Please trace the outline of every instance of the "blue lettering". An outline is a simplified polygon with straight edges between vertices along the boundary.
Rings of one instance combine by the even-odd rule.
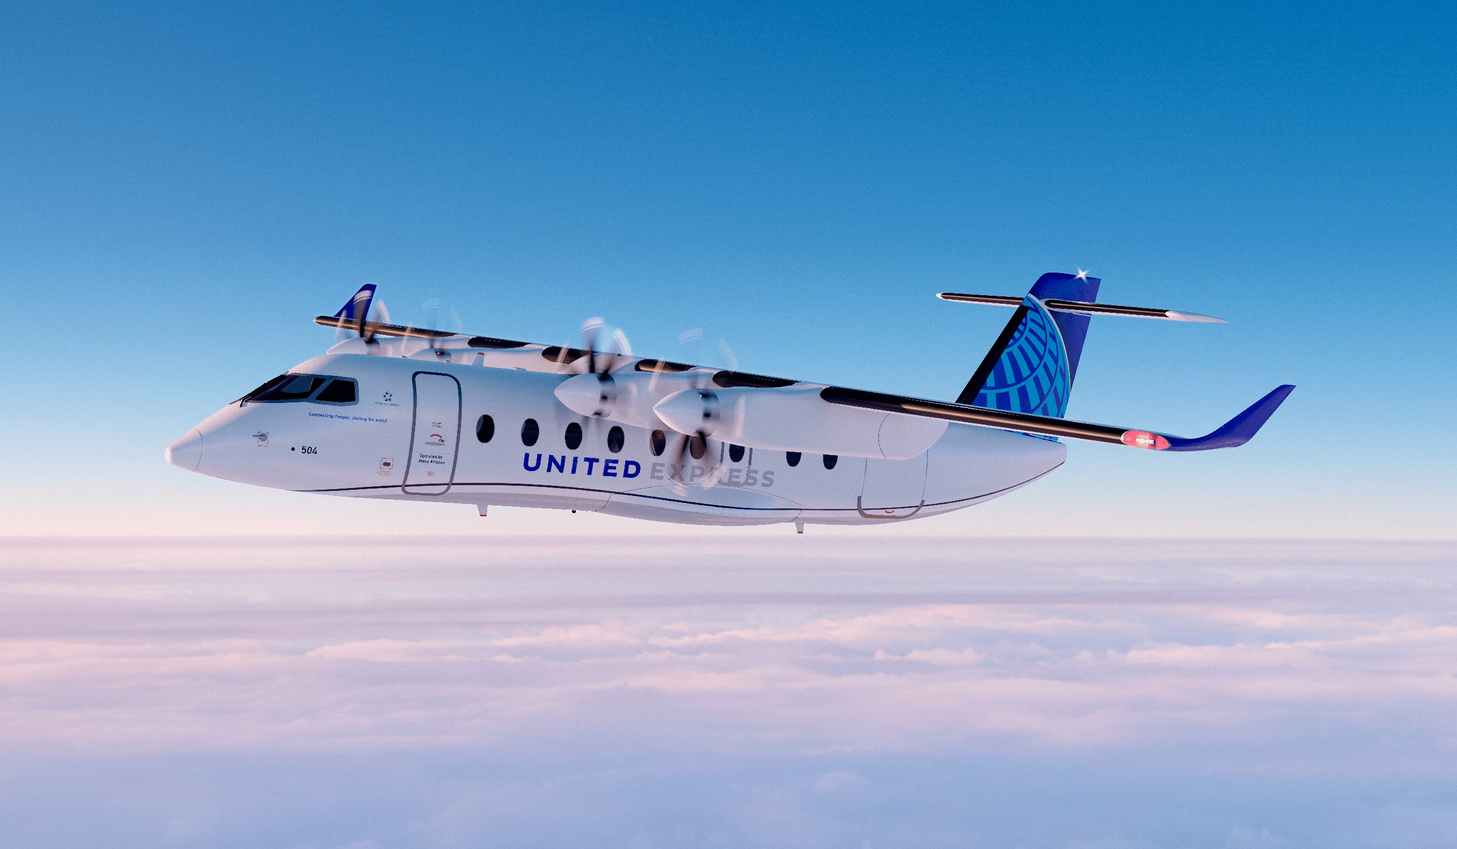
[[[593,457],[582,458],[587,465],[586,475],[591,475],[594,466],[600,459]]]
[[[526,452],[523,460],[523,466],[526,471],[535,471],[540,468],[542,454],[537,454],[535,466],[530,464],[531,457],[529,452]]]
[[[641,465],[635,461],[628,460],[624,463],[622,477],[627,478],[636,478],[640,473]]]
[[[565,472],[565,463],[566,457],[564,455],[559,458],[555,455],[548,455],[547,460],[547,471]]]
[[[572,458],[571,474],[575,475],[577,472],[578,459],[575,455]]]
[[[766,470],[762,476],[762,487],[769,487],[773,485],[774,481],[774,470]]]
[[[606,459],[603,464],[603,476],[609,476],[614,477],[618,476],[616,469],[618,462],[616,459]]]

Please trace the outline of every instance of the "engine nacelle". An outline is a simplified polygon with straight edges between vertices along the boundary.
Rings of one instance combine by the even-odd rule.
[[[654,406],[665,397],[679,392],[705,377],[701,374],[693,375],[681,373],[660,374],[631,371],[617,374],[579,374],[566,379],[553,392],[567,408],[580,415],[601,418],[635,427],[656,428],[661,425],[654,412]]]
[[[653,407],[656,417],[675,430],[687,434],[699,433],[724,442],[764,449],[809,452],[881,459],[908,459],[924,452],[938,440],[949,425],[943,420],[829,404],[820,397],[821,386],[799,386],[784,388],[741,387],[705,389],[689,388],[666,396]]]

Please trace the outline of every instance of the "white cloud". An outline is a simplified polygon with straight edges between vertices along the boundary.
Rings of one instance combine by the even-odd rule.
[[[533,543],[483,553],[446,547],[430,569],[390,564],[409,550],[370,545],[371,561],[326,547],[270,546],[263,560],[229,564],[229,550],[202,546],[91,548],[5,569],[7,618],[0,635],[0,751],[19,759],[61,747],[133,758],[143,752],[319,754],[486,751],[514,757],[546,746],[580,759],[735,758],[815,761],[826,758],[944,758],[998,752],[1015,761],[1095,758],[1112,763],[1177,763],[1179,770],[1253,776],[1404,775],[1453,776],[1450,729],[1457,716],[1457,628],[1450,596],[1418,571],[1407,584],[1380,570],[1344,569],[1361,594],[1326,586],[1302,595],[1282,582],[1280,569],[1244,548],[1218,571],[1135,563],[1067,569],[1059,552],[1040,567],[1022,549],[1017,572],[945,571],[936,542],[882,551],[895,568],[871,570],[865,545],[841,578],[822,559],[735,554],[730,567],[692,567],[664,552],[579,567],[575,549],[554,553]],[[432,812],[415,834],[445,846],[559,802],[562,786],[497,781]],[[743,812],[806,833],[835,828],[784,785],[743,800]],[[795,786],[821,800],[894,791],[895,782],[861,769],[818,769]],[[1232,822],[1221,830],[1230,846],[1281,846],[1280,829]],[[1071,836],[1055,845],[1142,845],[1136,833],[1116,829]],[[650,829],[621,841],[665,841]],[[205,828],[208,821],[183,818],[176,828]]]

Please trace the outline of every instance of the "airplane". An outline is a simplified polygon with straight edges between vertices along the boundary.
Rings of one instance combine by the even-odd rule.
[[[1241,446],[1257,432],[1295,388],[1282,384],[1213,432],[1198,438],[1070,420],[1064,416],[1092,315],[1198,322],[1223,321],[1195,313],[1097,303],[1100,279],[1080,273],[1044,273],[1024,297],[940,293],[945,301],[1013,307],[1013,315],[955,401],[929,400],[634,356],[625,344],[598,351],[596,322],[585,325],[582,349],[388,324],[388,315],[370,311],[377,287],[365,284],[337,313],[313,320],[347,338],[234,401],[187,432],[164,451],[167,461],[186,470],[247,484],[308,493],[475,505],[483,518],[491,505],[589,511],[631,518],[700,525],[816,524],[881,525],[963,509],[1020,489],[1059,468],[1067,457],[1066,438],[1165,452],[1201,451]]]

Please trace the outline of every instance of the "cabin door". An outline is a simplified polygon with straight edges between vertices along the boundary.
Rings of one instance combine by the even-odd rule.
[[[868,459],[865,478],[859,506],[861,514],[867,518],[905,518],[919,511],[924,493],[926,479],[928,452],[924,452],[916,457],[905,460]]]
[[[441,495],[448,491],[453,480],[459,446],[461,415],[461,389],[455,377],[438,373],[418,372],[414,376],[414,409],[409,458],[402,489],[405,493],[425,495]]]

